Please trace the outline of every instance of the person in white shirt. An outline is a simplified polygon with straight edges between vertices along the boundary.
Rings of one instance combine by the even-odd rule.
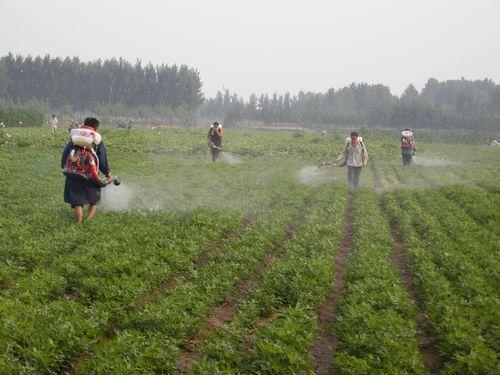
[[[51,116],[50,122],[51,130],[51,134],[54,136],[56,136],[58,124],[58,120],[53,113]]]
[[[356,131],[353,131],[350,135],[350,137],[346,139],[346,144],[345,149],[344,156],[347,166],[347,174],[349,187],[351,194],[357,189],[360,175],[362,167],[366,167],[368,159],[367,151],[362,139]]]

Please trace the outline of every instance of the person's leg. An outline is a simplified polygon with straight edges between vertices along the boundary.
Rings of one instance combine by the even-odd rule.
[[[76,222],[81,222],[83,219],[83,207],[80,205],[76,205],[74,206],[75,214],[75,218]]]
[[[353,192],[354,190],[353,172],[353,167],[349,166],[347,166],[347,172],[348,184],[350,192]]]
[[[95,213],[97,209],[97,204],[90,204],[86,220],[91,220],[95,214]]]
[[[362,167],[354,167],[353,176],[353,182],[354,190],[356,190],[358,188],[359,178],[361,171]]]
[[[405,166],[409,166],[411,162],[411,154],[403,154],[403,165]]]
[[[218,163],[219,161],[219,153],[220,151],[216,149],[213,149],[212,159],[214,163]]]

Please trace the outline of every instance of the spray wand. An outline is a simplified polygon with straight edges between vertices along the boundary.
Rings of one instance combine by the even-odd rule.
[[[346,165],[347,161],[347,160],[342,161],[342,162],[337,159],[333,160],[335,161],[329,162],[320,162],[317,166],[318,170],[319,168],[328,167],[342,167]]]
[[[121,183],[121,181],[119,177],[117,176],[111,176],[108,178],[100,179],[97,181],[96,181],[98,186],[101,187],[105,187],[108,185],[112,184],[116,186],[119,186]]]

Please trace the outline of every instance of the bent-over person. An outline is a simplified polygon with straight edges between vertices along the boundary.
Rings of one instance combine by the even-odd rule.
[[[211,152],[212,158],[212,163],[217,163],[219,160],[222,144],[223,133],[222,129],[222,125],[215,121],[210,127],[207,136],[207,140],[208,146]]]

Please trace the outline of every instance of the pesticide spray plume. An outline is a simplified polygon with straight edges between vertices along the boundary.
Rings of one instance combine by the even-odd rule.
[[[135,190],[133,187],[123,184],[119,181],[120,188],[108,188],[103,190],[102,195],[102,202],[103,210],[109,212],[119,212],[128,210],[132,208],[133,203],[135,199]],[[116,178],[113,183],[116,185]]]
[[[417,165],[423,166],[426,167],[442,167],[447,166],[453,164],[452,162],[438,157],[416,156],[413,157],[413,162]]]
[[[229,174],[225,169],[213,168],[205,168],[210,164],[209,160],[195,155],[184,155],[174,161],[167,159],[162,155],[156,155],[150,154],[146,162],[146,169],[154,172],[143,175],[132,172],[119,187],[109,186],[102,191],[102,206],[104,211],[110,212],[133,211],[147,216],[155,212],[162,211],[175,214],[182,213],[187,213],[201,209],[238,211],[246,213],[255,205],[255,201],[260,195],[244,193],[241,188],[241,175],[249,175],[254,184],[264,183],[271,176],[261,175],[260,171],[256,174],[250,173],[246,170],[236,170]],[[221,161],[232,165],[242,163],[239,159],[229,153],[223,152],[221,156]],[[186,167],[196,172],[189,174],[185,174]]]
[[[332,168],[320,168],[317,166],[308,166],[300,169],[297,175],[297,179],[299,183],[313,187],[317,187],[338,179],[337,173],[332,173]]]
[[[231,154],[227,152],[222,152],[222,160],[230,165],[236,165],[241,163],[241,160],[237,158]]]
[[[371,164],[372,173],[378,177],[379,181],[375,189],[378,195],[386,191],[403,189],[406,190],[418,190],[435,189],[444,186],[465,183],[460,176],[464,166],[463,162],[450,161],[436,156],[428,156],[422,157],[413,157],[413,163],[409,166],[403,166],[400,161],[393,160],[377,159],[375,164]]]

